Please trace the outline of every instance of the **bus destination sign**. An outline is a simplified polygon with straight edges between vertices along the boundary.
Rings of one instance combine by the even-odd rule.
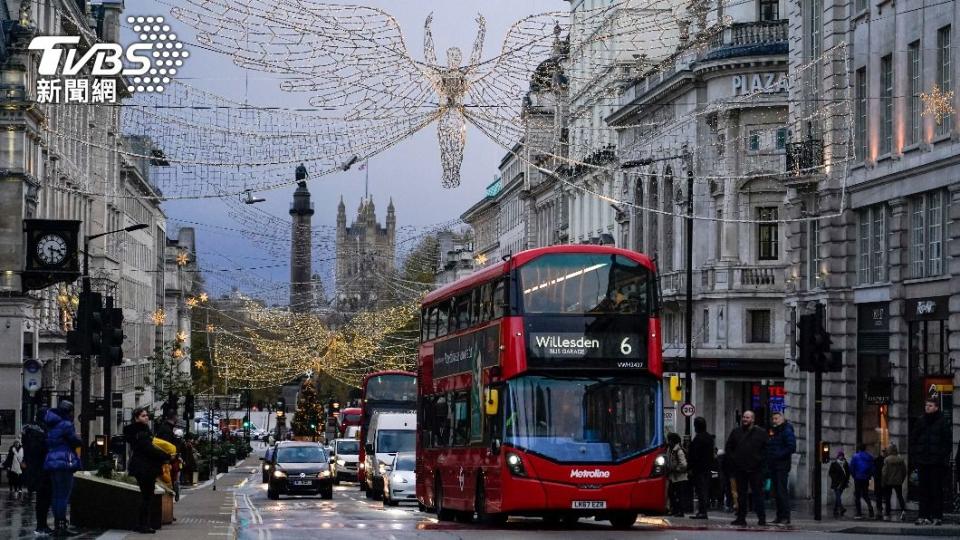
[[[633,369],[646,367],[643,342],[638,334],[626,333],[601,333],[595,334],[571,332],[536,332],[529,335],[528,349],[532,365],[550,364],[559,367],[600,367],[597,362],[588,362],[581,366],[572,366],[568,363],[572,360],[604,360],[603,366]]]

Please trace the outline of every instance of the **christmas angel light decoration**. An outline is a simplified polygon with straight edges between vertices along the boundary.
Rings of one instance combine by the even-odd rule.
[[[431,31],[432,15],[426,19],[423,62],[412,58],[396,20],[386,12],[372,7],[320,3],[308,0],[187,0],[189,6],[172,8],[171,15],[198,30],[198,41],[213,50],[231,56],[238,66],[286,76],[280,87],[287,92],[309,92],[311,106],[334,112],[342,120],[362,122],[374,137],[379,123],[388,124],[407,118],[422,118],[418,130],[436,121],[445,188],[458,187],[468,122],[481,126],[489,135],[491,125],[508,125],[517,123],[522,100],[531,73],[556,47],[569,13],[551,13],[529,16],[509,28],[500,54],[492,59],[480,60],[487,26],[483,17],[477,16],[478,31],[466,65],[460,48],[447,49],[445,65],[438,62]]]

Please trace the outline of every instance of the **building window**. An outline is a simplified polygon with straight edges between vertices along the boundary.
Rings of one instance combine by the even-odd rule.
[[[858,13],[867,9],[867,6],[868,0],[856,0],[856,3],[855,8]]]
[[[944,269],[943,258],[943,250],[944,218],[946,214],[944,210],[944,192],[938,190],[914,197],[910,199],[911,219],[910,236],[911,244],[910,249],[912,277],[917,278],[938,276],[942,274]]]
[[[787,141],[787,128],[782,127],[777,129],[776,134],[776,149],[780,150],[784,149]]]
[[[920,142],[921,138],[921,105],[920,94],[922,90],[922,71],[920,45],[920,41],[915,41],[908,45],[908,86],[909,84],[907,113],[908,115],[908,127],[907,132],[908,140],[908,144],[916,144]]]
[[[867,153],[867,86],[866,68],[861,68],[856,71],[855,78],[855,153],[857,161],[862,161],[866,159]]]
[[[951,63],[951,26],[948,25],[938,30],[937,37],[937,84],[941,91],[945,93],[950,92],[952,88]],[[944,135],[951,132],[953,123],[953,113],[946,110],[942,121],[937,127],[937,135]]]
[[[886,208],[882,205],[876,205],[859,211],[858,242],[858,280],[860,284],[865,284],[883,282],[887,280],[887,274],[886,270],[888,249],[887,242],[888,238]]]
[[[707,343],[711,341],[710,334],[710,322],[709,309],[703,309],[702,316],[702,343]]]
[[[748,322],[748,329],[749,333],[747,337],[747,342],[752,343],[771,343],[771,314],[770,310],[747,310]]]
[[[759,151],[760,147],[760,130],[749,130],[749,140],[748,142],[750,151]]]
[[[757,209],[757,219],[762,222],[757,224],[758,256],[758,260],[778,260],[778,232],[779,224],[776,222],[778,213],[776,207],[761,207]]]
[[[881,58],[880,65],[880,83],[881,125],[880,150],[881,154],[888,154],[892,152],[893,146],[893,101],[894,79],[892,55],[888,55]]]
[[[819,250],[820,242],[819,219],[812,219],[807,222],[807,251],[808,255],[807,264],[807,289],[813,289],[820,286],[820,259]]]
[[[780,19],[779,14],[779,0],[759,0],[759,17],[760,21],[776,21]]]

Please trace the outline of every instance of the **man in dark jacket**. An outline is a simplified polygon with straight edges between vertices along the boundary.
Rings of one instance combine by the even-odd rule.
[[[745,527],[748,504],[748,489],[753,495],[752,501],[755,507],[758,518],[758,525],[766,525],[765,512],[763,502],[763,480],[762,473],[768,436],[765,430],[755,425],[755,416],[753,411],[747,410],[742,414],[740,427],[736,428],[730,433],[725,446],[725,453],[730,462],[731,467],[736,479],[738,495],[738,506],[736,519],[731,524]]]
[[[772,426],[769,432],[769,438],[767,446],[767,463],[772,479],[776,505],[777,517],[773,522],[780,524],[790,524],[790,510],[788,494],[788,479],[792,464],[792,454],[796,452],[796,440],[794,430],[791,424],[786,421],[782,413],[777,412],[772,415]]]
[[[688,461],[698,499],[698,513],[691,518],[695,519],[707,519],[707,511],[710,499],[709,495],[712,472],[714,466],[714,459],[715,439],[713,435],[707,432],[706,420],[702,417],[695,417],[694,422],[695,435],[690,444]]]
[[[43,468],[47,452],[46,432],[39,424],[31,423],[23,427],[24,461],[27,467],[25,471],[24,478],[28,491],[36,493],[35,505],[36,523],[35,532],[36,536],[51,535],[54,531],[48,527],[48,516],[51,504],[52,490],[50,473]],[[40,417],[44,416],[46,411],[42,409]]]
[[[919,474],[919,515],[916,525],[929,524],[941,525],[943,517],[944,478],[948,476],[948,463],[952,446],[952,437],[951,428],[939,409],[939,400],[931,398],[925,401],[925,414],[915,421],[910,440],[910,466],[917,465]]]

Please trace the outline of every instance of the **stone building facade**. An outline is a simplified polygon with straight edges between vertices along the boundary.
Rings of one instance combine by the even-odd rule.
[[[693,404],[721,439],[738,424],[741,412],[753,408],[762,426],[784,406],[783,362],[786,228],[775,221],[783,215],[785,190],[778,179],[784,169],[788,110],[786,87],[777,83],[787,77],[787,22],[778,17],[764,20],[750,3],[726,7],[730,24],[721,30],[711,25],[717,14],[709,14],[706,25],[690,24],[686,39],[701,46],[680,48],[664,63],[636,78],[621,95],[622,106],[605,120],[618,133],[617,155],[621,168],[618,198],[634,206],[622,208],[614,228],[605,228],[616,238],[618,246],[646,253],[655,259],[661,278],[665,370],[683,375],[686,340],[692,340]],[[692,336],[685,336],[686,288],[686,226],[687,176],[693,176],[693,305]],[[684,433],[685,425],[675,403],[667,403],[666,428]],[[751,92],[750,82],[758,79],[761,85]]]
[[[371,196],[360,202],[354,222],[348,227],[344,202],[341,197],[337,213],[336,254],[336,306],[339,313],[347,316],[360,310],[375,309],[389,302],[392,291],[389,278],[395,272],[396,240],[396,214],[392,199],[388,205],[384,227],[377,220],[375,206]]]
[[[955,400],[960,362],[960,134],[956,120],[957,95],[937,114],[925,110],[924,93],[951,92],[958,75],[955,43],[960,7],[954,2],[928,4],[819,0],[812,2],[789,0],[791,71],[805,74],[809,81],[791,96],[791,124],[797,137],[796,165],[786,177],[788,218],[819,218],[790,224],[787,249],[792,280],[787,299],[791,322],[820,303],[825,309],[834,350],[843,352],[842,372],[823,375],[823,440],[833,448],[849,451],[861,442],[874,454],[883,446],[895,442],[910,460],[909,434],[927,396],[935,396],[952,419],[955,443],[960,437],[960,408]],[[812,435],[812,376],[787,369],[788,412],[796,421],[805,452],[798,484],[805,493],[808,457],[817,455]],[[822,114],[824,100],[846,103],[836,114]],[[794,341],[795,324],[787,324],[788,342]],[[787,346],[787,365],[795,356],[795,349]],[[908,495],[916,497],[916,486],[909,482]]]

